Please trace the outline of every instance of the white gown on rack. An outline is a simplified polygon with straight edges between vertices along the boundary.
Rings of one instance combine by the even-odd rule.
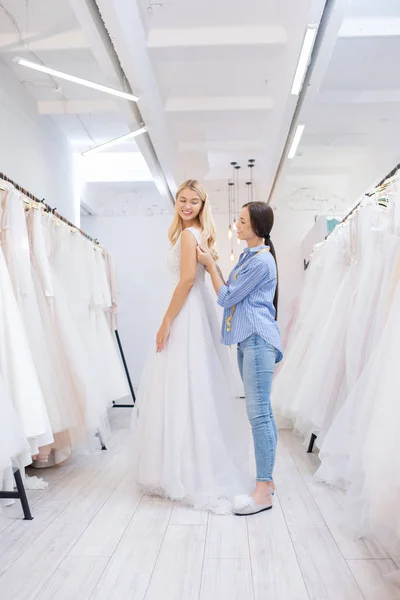
[[[0,490],[12,492],[14,488],[14,479],[12,465],[22,468],[31,462],[30,453],[30,448],[21,423],[17,413],[14,408],[6,383],[0,372]],[[9,505],[14,503],[14,500],[0,500],[0,507]],[[28,486],[32,489],[34,486]]]
[[[365,382],[370,379],[370,371],[376,360],[378,347],[381,343],[388,317],[392,309],[393,297],[400,279],[400,238],[378,229],[365,230],[364,251],[369,245],[373,252],[365,255],[366,260],[362,261],[359,281],[360,285],[353,310],[358,306],[357,322],[352,321],[349,333],[357,334],[357,340],[349,336],[346,356],[349,391],[323,441],[320,453],[321,464],[317,476],[330,484],[345,488],[350,484],[354,473],[348,470],[349,459],[357,439],[354,434],[359,430],[362,436],[363,420],[369,418],[364,395]],[[365,280],[370,282],[370,293],[375,303],[370,307],[367,294],[367,286],[362,285]],[[358,355],[362,353],[362,361]],[[361,301],[364,295],[365,301]],[[355,344],[358,339],[359,345]]]
[[[90,321],[93,338],[96,342],[95,346],[98,354],[99,373],[103,378],[103,389],[107,392],[108,403],[130,396],[130,392],[117,345],[114,333],[110,328],[107,318],[107,311],[111,309],[112,303],[109,285],[107,280],[106,267],[103,257],[101,247],[96,247],[85,241],[87,256],[87,277],[91,285]]]
[[[34,284],[27,226],[24,210],[24,205],[19,193],[15,190],[10,190],[3,201],[2,225],[4,229],[2,233],[3,249],[12,279],[14,289],[20,308],[28,340],[51,424],[53,434],[76,429],[75,401],[72,400],[59,368],[58,356],[50,335],[52,331],[47,325],[41,314]]]
[[[341,299],[346,292],[344,288],[352,284],[348,276],[345,282],[341,281],[348,270],[347,262],[336,239],[341,233],[339,229],[333,233],[334,237],[330,244],[322,244],[316,247],[306,274],[306,278],[296,321],[293,325],[285,360],[273,383],[272,394],[272,403],[275,416],[279,428],[292,428],[298,419],[297,426],[303,435],[308,435],[315,424],[312,417],[306,419],[304,413],[300,416],[303,400],[315,406],[317,399],[315,395],[308,397],[308,389],[314,390],[314,375],[319,377],[319,386],[324,384],[321,380],[321,360],[326,367],[328,354],[335,342],[328,338],[325,347],[317,351],[322,332],[329,326],[337,334],[335,322],[330,322],[332,302],[341,288]],[[337,381],[337,373],[332,369],[330,385],[335,388]],[[311,355],[315,355],[319,365],[309,359]],[[343,301],[337,309],[341,310]]]
[[[40,447],[51,444],[54,440],[48,415],[35,367],[33,361],[20,311],[16,301],[10,277],[2,250],[0,250],[0,314],[1,324],[0,347],[0,370],[3,375],[26,436],[30,443],[32,456],[38,454]],[[31,463],[30,459],[23,466]]]
[[[29,455],[29,446],[19,418],[15,410],[3,377],[0,372],[0,490],[2,486],[2,472],[11,466],[11,460],[16,458],[21,455]]]
[[[94,434],[99,431],[104,439],[108,436],[109,430],[107,396],[102,386],[101,373],[97,359],[97,347],[90,330],[90,295],[86,273],[86,258],[84,253],[80,251],[80,234],[71,232],[69,228],[52,220],[48,214],[43,216],[47,238],[47,245],[50,252],[49,258],[52,286],[48,293],[54,316],[54,325],[62,342],[66,358],[72,373],[73,380],[83,393],[84,414],[89,442],[94,443]],[[38,238],[42,230],[38,227]],[[43,278],[48,272],[44,269]]]
[[[317,473],[318,478],[346,489],[346,500],[349,526],[359,535],[376,537],[394,556],[400,555],[400,457],[398,440],[399,436],[400,408],[399,398],[400,380],[400,370],[398,364],[398,357],[400,353],[400,280],[399,280],[383,333],[372,354],[362,374],[327,435],[320,451],[321,466]]]
[[[221,514],[230,512],[233,496],[251,491],[248,460],[250,443],[249,430],[243,401],[234,397],[230,390],[231,376],[229,352],[220,344],[220,329],[215,308],[216,300],[210,295],[206,285],[204,267],[199,264],[195,283],[183,308],[174,320],[166,348],[162,353],[152,355],[145,369],[133,415],[134,455],[136,480],[148,493],[161,495]],[[168,261],[175,285],[179,282],[181,244],[180,239],[170,251]],[[193,234],[200,243],[200,232],[191,227]]]
[[[41,211],[31,208],[27,214],[26,221],[30,252],[30,270],[31,282],[26,294],[22,297],[25,321],[29,321],[30,338],[32,347],[36,347],[37,358],[39,363],[38,370],[56,442],[50,447],[43,449],[39,460],[44,463],[47,455],[53,450],[53,462],[60,463],[75,449],[85,441],[85,426],[84,403],[82,389],[74,378],[70,365],[66,357],[61,337],[55,327],[53,310],[53,290],[51,274],[44,243]]]
[[[349,304],[354,287],[353,282],[353,264],[351,259],[350,240],[346,238],[350,230],[350,225],[346,230],[342,229],[336,237],[330,244],[330,248],[336,256],[336,269],[340,274],[340,283],[332,299],[326,298],[325,303],[331,302],[331,309],[322,322],[316,322],[315,327],[320,336],[314,339],[303,365],[304,372],[297,389],[293,405],[294,413],[294,425],[296,430],[308,438],[312,433],[319,434],[324,425],[326,419],[332,410],[341,388],[345,372],[344,352]],[[345,239],[340,239],[345,237],[345,230],[347,234]]]

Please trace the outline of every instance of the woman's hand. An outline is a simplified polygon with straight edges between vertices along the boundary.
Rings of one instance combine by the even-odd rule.
[[[206,268],[208,271],[215,263],[214,258],[208,250],[201,246],[197,246],[197,259],[199,263],[203,264]]]
[[[160,328],[157,334],[156,341],[156,349],[157,353],[158,353],[162,352],[165,348],[166,343],[170,334],[170,330],[171,326],[170,322],[168,319],[164,319]]]

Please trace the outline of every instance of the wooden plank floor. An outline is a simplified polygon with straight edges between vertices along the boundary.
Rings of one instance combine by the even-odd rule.
[[[400,596],[383,577],[397,567],[385,550],[372,542],[352,540],[340,526],[341,494],[315,481],[312,477],[317,465],[316,457],[305,453],[298,440],[289,432],[281,432],[276,471],[277,496],[273,511],[245,519],[207,514],[157,498],[143,497],[135,487],[130,474],[129,425],[130,409],[114,409],[112,413],[113,435],[107,451],[76,459],[61,467],[42,471],[49,484],[48,489],[29,492],[35,519],[31,522],[21,521],[19,505],[4,509],[0,517],[0,600],[177,600],[394,600]]]

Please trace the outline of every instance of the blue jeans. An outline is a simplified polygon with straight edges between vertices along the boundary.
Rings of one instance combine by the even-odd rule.
[[[243,381],[246,401],[247,414],[251,425],[253,438],[257,473],[257,481],[272,481],[275,461],[278,436],[277,428],[271,406],[271,389],[277,350],[259,336],[255,334],[238,344],[238,361],[240,373]]]

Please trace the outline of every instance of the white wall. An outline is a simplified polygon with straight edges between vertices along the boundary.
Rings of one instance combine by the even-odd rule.
[[[75,223],[79,223],[79,198],[74,189],[71,149],[65,137],[57,128],[51,118],[38,115],[35,101],[9,69],[4,62],[0,61],[0,171],[52,206],[57,208],[59,212]]]
[[[219,255],[219,260],[221,269],[226,278],[235,263],[230,262],[231,242],[228,237],[228,227],[229,229],[228,215],[220,214],[213,215],[217,231],[217,243]],[[232,244],[235,256],[235,260],[236,262],[244,247],[243,241],[238,246],[236,236],[234,233],[232,240]]]
[[[119,322],[118,327],[133,385],[137,387],[151,345],[155,342],[155,335],[160,324],[171,294],[171,284],[166,262],[169,245],[167,233],[171,220],[170,214],[165,216],[145,217],[130,216],[118,217],[81,217],[81,227],[91,235],[99,240],[113,255],[116,267],[119,285],[120,299]]]
[[[284,340],[286,336],[286,330],[295,309],[296,300],[301,291],[304,275],[302,248],[302,242],[307,233],[312,227],[314,223],[314,213],[310,211],[294,211],[282,205],[275,209],[275,223],[271,236],[276,250],[279,272],[279,323]]]
[[[309,260],[315,245],[323,240],[327,234],[328,228],[327,220],[326,216],[320,216],[315,222],[313,226],[309,231],[305,237],[302,242],[302,256],[303,260],[308,261]]]

